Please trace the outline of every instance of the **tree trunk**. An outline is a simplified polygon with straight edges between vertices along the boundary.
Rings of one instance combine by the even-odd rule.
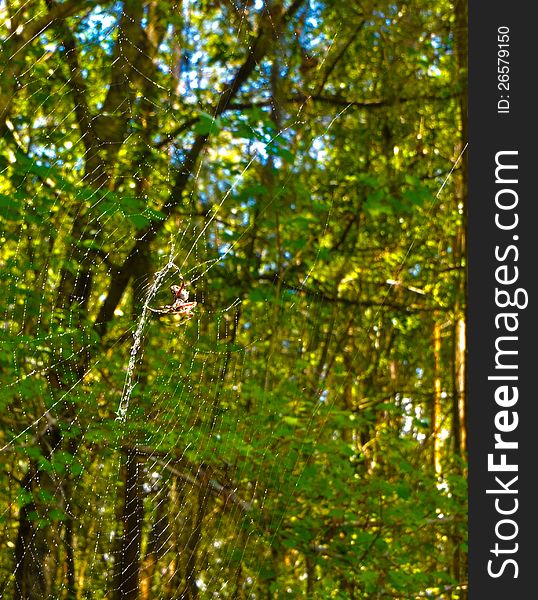
[[[139,594],[140,552],[142,535],[143,513],[143,504],[141,490],[141,468],[136,454],[129,452],[126,457],[124,495],[123,532],[120,555],[117,559],[116,568],[116,600],[137,600]]]
[[[436,320],[434,324],[433,344],[434,360],[434,381],[433,402],[431,422],[433,441],[433,464],[436,475],[441,475],[441,439],[440,435],[441,421],[441,353],[441,331],[439,322]]]
[[[193,600],[198,598],[198,587],[196,581],[196,577],[198,548],[202,538],[202,530],[203,520],[206,514],[209,497],[209,489],[206,482],[202,481],[198,493],[198,506],[195,519],[194,526],[187,542],[187,546],[185,550],[187,554],[187,558],[185,582],[185,587],[180,596],[181,600]],[[200,470],[199,475],[205,480],[207,475]]]
[[[69,515],[65,522],[64,535],[65,536],[64,541],[66,556],[66,574],[67,600],[77,600],[75,569],[74,539],[73,532],[73,520]]]
[[[51,574],[49,569],[51,540],[49,538],[49,527],[39,525],[37,519],[46,517],[41,507],[34,500],[20,508],[18,533],[15,548],[14,587],[14,598],[21,600],[44,600],[48,598],[51,592]],[[33,488],[39,486],[39,475],[34,468],[30,468],[29,472],[25,475],[22,482],[24,490],[29,493],[33,493]]]
[[[155,497],[156,509],[155,519],[150,530],[146,553],[143,561],[141,581],[141,600],[152,600],[151,588],[157,565],[157,561],[165,555],[169,546],[168,540],[170,536],[170,526],[168,516],[169,489],[166,484]]]

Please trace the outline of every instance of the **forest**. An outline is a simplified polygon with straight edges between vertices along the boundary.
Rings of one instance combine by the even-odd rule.
[[[143,600],[246,599],[467,600],[467,440],[466,419],[467,3],[459,0],[0,0],[0,597],[9,600]]]

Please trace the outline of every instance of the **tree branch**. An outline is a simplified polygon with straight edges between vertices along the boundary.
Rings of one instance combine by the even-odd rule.
[[[122,451],[134,453],[154,462],[178,478],[194,486],[200,487],[202,483],[198,480],[201,469],[204,471],[207,481],[207,485],[211,493],[223,499],[225,504],[229,502],[239,507],[245,512],[252,510],[252,504],[236,495],[236,491],[221,483],[213,476],[211,472],[202,466],[198,467],[188,463],[184,457],[177,457],[170,461],[170,456],[165,454],[166,460],[156,457],[160,453],[152,448],[134,447],[136,448],[122,447]],[[182,468],[191,472],[189,473],[178,469],[178,467]]]
[[[99,334],[103,335],[128,284],[131,276],[131,270],[136,261],[143,251],[155,238],[175,209],[181,202],[182,196],[197,161],[209,138],[209,134],[203,134],[196,137],[177,175],[168,199],[161,210],[167,216],[163,220],[151,223],[142,233],[112,281],[109,292],[98,314],[95,324],[95,329]],[[223,92],[213,113],[215,117],[219,116],[228,108],[231,101],[254,71],[257,65],[271,48],[272,37],[267,25],[263,21],[264,13],[259,28],[260,33],[250,49],[245,60]],[[305,0],[295,0],[286,12],[281,16],[281,24],[290,20]],[[276,27],[275,23],[269,19],[269,27]]]
[[[362,308],[372,307],[375,308],[389,308],[406,313],[421,312],[448,311],[449,309],[437,306],[431,307],[412,304],[399,304],[385,300],[354,300],[349,298],[338,296],[330,296],[324,292],[298,285],[292,285],[282,281],[282,287],[286,289],[316,300],[331,303],[338,303],[347,306],[354,306]],[[258,280],[263,281],[263,280],[272,282],[279,277],[278,273],[259,275]]]
[[[392,106],[398,104],[415,102],[444,101],[448,99],[458,98],[460,94],[454,93],[449,93],[441,95],[413,96],[396,98],[389,100],[385,99],[357,100],[351,100],[338,96],[331,96],[319,94],[307,95],[296,95],[288,97],[285,101],[291,104],[302,104],[309,101],[319,102],[340,107],[346,107],[362,109],[374,109]],[[273,103],[271,99],[257,101],[230,103],[228,107],[231,110],[243,110],[252,108],[269,106]]]
[[[72,0],[69,2],[55,3],[46,15],[31,22],[22,30],[20,34],[16,35],[14,44],[11,50],[12,53],[10,57],[12,59],[33,39],[47,30],[58,20],[64,20],[69,17],[79,13],[84,10],[88,10],[99,4],[103,4],[98,0]]]
[[[74,35],[65,22],[65,17],[56,17],[57,25],[63,47],[63,52],[69,69],[69,75],[67,82],[73,98],[75,114],[84,146],[86,150],[85,163],[85,180],[90,179],[91,184],[99,187],[105,183],[107,178],[104,164],[99,154],[99,143],[92,126],[92,118],[87,100],[87,88],[85,80],[82,76],[79,61],[79,54]],[[58,5],[55,0],[45,0],[51,16],[56,10]]]
[[[359,24],[353,33],[340,51],[332,62],[328,67],[318,88],[317,95],[321,94],[330,76],[351,45],[355,40],[364,26],[366,21],[363,19]]]
[[[47,30],[58,20],[65,19],[84,10],[89,9],[98,4],[100,0],[72,0],[60,4],[56,2],[46,15],[29,22],[21,32],[10,37],[4,42],[1,55],[3,61],[6,66],[0,82],[0,135],[5,131],[5,122],[9,115],[12,103],[17,91],[23,87],[20,83],[19,78],[25,66],[24,56],[21,54],[32,40]]]

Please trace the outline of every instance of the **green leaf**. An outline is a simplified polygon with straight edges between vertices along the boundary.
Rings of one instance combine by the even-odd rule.
[[[8,221],[16,221],[20,220],[21,216],[19,205],[14,196],[10,196],[0,193],[0,217]]]
[[[59,509],[52,509],[48,514],[49,520],[53,522],[58,522],[65,521],[67,517],[67,514],[63,511]]]
[[[393,214],[393,208],[387,198],[385,192],[381,190],[377,190],[369,195],[363,205],[364,210],[373,217],[377,217],[384,214],[389,215]]]
[[[18,490],[17,495],[17,503],[18,507],[22,507],[27,505],[31,503],[33,501],[33,497],[32,493],[22,488]]]
[[[150,219],[141,214],[130,214],[132,215],[128,215],[128,219],[134,224],[137,230],[140,230],[146,228],[150,223]]]
[[[221,124],[219,118],[216,119],[207,113],[200,113],[199,121],[196,125],[194,129],[195,133],[199,135],[207,135],[217,133],[221,128]]]
[[[144,216],[147,216],[150,220],[155,221],[161,221],[165,219],[166,219],[166,214],[160,211],[149,208],[146,208],[144,212]]]

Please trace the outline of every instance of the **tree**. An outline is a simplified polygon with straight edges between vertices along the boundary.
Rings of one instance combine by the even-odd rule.
[[[2,45],[0,203],[3,325],[0,364],[2,376],[0,445],[4,460],[0,498],[3,508],[1,579],[5,598],[168,598],[227,597],[411,598],[431,593],[440,598],[465,598],[466,485],[465,480],[465,266],[466,15],[462,4],[440,0],[409,4],[312,2],[124,2],[13,0],[0,6],[6,26]],[[155,308],[173,303],[169,288],[182,279],[195,304],[193,319]]]

